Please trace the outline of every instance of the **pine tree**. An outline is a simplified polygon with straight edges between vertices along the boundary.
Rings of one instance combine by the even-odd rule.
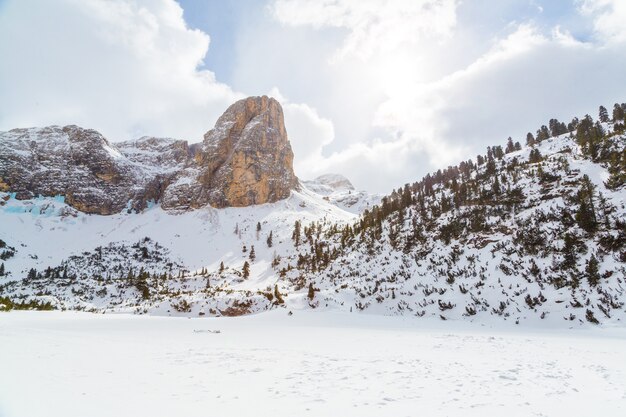
[[[256,257],[256,255],[254,245],[252,245],[251,248],[249,255],[249,259],[252,261],[255,261]]]
[[[222,274],[224,272],[225,268],[223,261],[221,263],[220,261],[219,274]]]
[[[542,125],[540,129],[537,131],[536,136],[536,142],[540,142],[544,140],[549,139],[550,135],[550,133],[547,126],[543,125]]]
[[[28,280],[32,280],[36,279],[37,275],[37,273],[36,269],[32,268],[31,268],[28,273],[27,278]]]
[[[494,175],[496,172],[496,164],[494,159],[492,158],[491,158],[487,161],[485,173],[488,175]]]
[[[593,254],[587,262],[585,270],[588,282],[590,286],[595,286],[599,283],[600,279],[599,268],[598,269],[599,263],[595,256]]]
[[[535,138],[532,133],[528,132],[526,138],[526,145],[530,147],[534,147],[536,143]]]
[[[250,272],[250,266],[248,262],[246,260],[243,265],[242,271],[242,275],[244,279],[245,279],[249,278]]]
[[[581,187],[577,195],[579,202],[579,207],[576,213],[575,218],[576,221],[581,228],[589,233],[595,232],[597,225],[597,219],[593,202],[593,198],[594,186],[587,175],[584,175],[581,182]]]
[[[612,117],[613,115],[613,122],[615,123],[619,122],[624,121],[625,117],[625,113],[623,108],[617,103],[615,103],[613,110]]]
[[[508,154],[515,151],[515,146],[513,141],[511,137],[509,137],[506,144],[505,153]]]
[[[309,283],[308,292],[307,296],[310,301],[311,301],[314,299],[315,295],[315,290],[312,283]]]
[[[529,162],[532,163],[537,163],[542,161],[542,156],[539,150],[540,149],[532,149],[529,155]]]
[[[294,230],[292,234],[292,238],[294,242],[295,246],[298,246],[300,242],[301,228],[301,224],[299,220],[296,220],[294,226]]]
[[[563,261],[562,265],[564,269],[570,268],[574,268],[576,266],[576,262],[575,249],[576,251],[575,243],[575,239],[570,233],[566,233],[564,237],[564,246],[562,250],[563,256]]]
[[[5,274],[5,266],[3,262],[1,265],[0,263],[0,276],[4,276]]]
[[[259,232],[260,232],[262,228],[261,229],[261,225],[260,222],[257,222],[256,231]]]
[[[270,234],[269,234],[266,242],[268,247],[271,248],[273,245],[273,231],[270,231]]]
[[[600,106],[599,109],[599,118],[600,122],[604,123],[609,122],[609,115],[607,110],[604,106]]]
[[[590,233],[594,232],[597,226],[593,209],[586,200],[581,200],[578,211],[576,213],[575,219],[579,226],[584,230]]]

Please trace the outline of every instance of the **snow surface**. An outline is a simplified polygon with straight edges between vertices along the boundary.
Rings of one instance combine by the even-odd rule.
[[[247,317],[194,319],[67,312],[13,312],[0,315],[0,417],[197,416],[503,416],[626,416],[626,328],[562,330],[480,326],[472,323],[455,323],[409,317],[390,317],[324,312],[296,312],[290,317],[285,309]]]
[[[0,238],[18,249],[16,256],[5,262],[5,267],[16,277],[21,277],[32,267],[39,269],[55,265],[71,254],[76,254],[113,242],[126,242],[133,243],[148,236],[171,249],[175,259],[180,259],[191,270],[203,268],[217,269],[222,261],[228,266],[240,268],[242,263],[241,247],[255,245],[258,260],[271,261],[273,252],[282,253],[292,246],[290,239],[296,219],[306,223],[327,218],[333,221],[352,221],[356,216],[330,204],[314,193],[305,190],[301,192],[293,192],[290,198],[274,203],[242,208],[215,209],[209,206],[197,210],[179,213],[165,211],[158,204],[140,213],[123,213],[107,216],[90,215],[75,211],[67,206],[61,198],[39,198],[31,200],[18,200],[10,197],[4,205],[0,205]],[[274,236],[274,246],[268,249],[264,241],[271,230]],[[273,273],[268,265],[267,269],[257,271],[260,275]],[[256,224],[260,222],[264,229],[257,235]],[[68,210],[74,215],[65,215]],[[239,229],[239,234],[234,233],[235,229]],[[0,197],[10,194],[0,193]]]

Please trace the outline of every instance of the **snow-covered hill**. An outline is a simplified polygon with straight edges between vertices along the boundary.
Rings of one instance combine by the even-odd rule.
[[[487,320],[492,317],[512,322],[545,320],[569,326],[598,321],[618,323],[626,319],[626,187],[622,185],[606,187],[618,173],[612,165],[594,162],[568,133],[507,154],[496,148],[490,149],[482,164],[464,163],[432,175],[385,198],[382,205],[367,213],[351,226],[330,229],[322,225],[310,225],[302,237],[298,257],[283,260],[297,264],[298,269],[287,276],[297,282],[304,277],[316,290],[309,304],[314,307],[364,311],[382,314],[404,314],[439,317],[444,320]],[[607,136],[597,157],[612,160],[626,151],[626,136]]]
[[[306,182],[286,200],[242,208],[202,208],[187,212],[165,211],[157,203],[142,211],[103,216],[83,214],[64,203],[63,197],[18,200],[11,193],[0,193],[0,257],[5,269],[0,279],[0,302],[28,307],[80,309],[92,311],[126,311],[165,315],[241,315],[275,308],[302,309],[332,309],[380,314],[426,316],[449,320],[524,322],[547,321],[563,327],[601,322],[619,324],[626,319],[626,188],[624,182],[625,136],[610,133],[618,127],[607,123],[591,127],[601,133],[585,143],[585,131],[548,137],[529,147],[490,148],[486,156],[437,172],[392,193],[377,204],[378,197],[356,192],[348,180],[334,174]]]
[[[324,197],[324,199],[337,206],[345,210],[355,214],[360,214],[378,204],[379,204],[383,196],[376,194],[372,194],[365,191],[357,191],[350,181],[345,177],[339,174],[326,174],[309,181],[303,181],[302,185],[306,188]]]
[[[300,192],[294,191],[290,198],[274,203],[242,208],[215,209],[209,206],[193,211],[178,213],[166,211],[156,204],[144,211],[104,216],[81,213],[65,204],[62,197],[18,200],[8,193],[0,193],[0,238],[4,246],[0,251],[6,276],[0,276],[4,294],[16,302],[36,295],[41,302],[51,302],[56,308],[125,310],[146,311],[164,314],[177,312],[169,304],[179,305],[182,298],[191,303],[194,315],[203,310],[208,314],[217,314],[228,309],[235,300],[253,300],[259,307],[250,306],[240,312],[256,311],[270,306],[267,296],[258,292],[273,293],[276,283],[285,293],[292,290],[279,280],[278,271],[271,265],[282,257],[295,253],[291,238],[295,222],[350,222],[357,216],[331,204],[322,197],[305,189]],[[138,276],[142,269],[151,274],[146,285],[151,288],[148,301],[143,299],[141,283],[128,275]],[[250,277],[242,278],[244,261],[250,264]],[[31,268],[36,271],[28,279]]]

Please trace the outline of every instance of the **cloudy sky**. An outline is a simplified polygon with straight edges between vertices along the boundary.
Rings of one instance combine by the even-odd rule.
[[[269,94],[281,100],[294,151],[296,174],[305,179],[332,171],[347,175],[359,188],[382,193],[420,178],[426,173],[477,155],[489,144],[503,144],[509,135],[519,140],[552,117],[566,121],[586,113],[596,116],[598,106],[626,101],[626,0],[213,0],[0,0],[0,130],[54,124],[76,124],[97,129],[114,142],[146,135],[177,137],[197,143],[229,104],[243,96]]]

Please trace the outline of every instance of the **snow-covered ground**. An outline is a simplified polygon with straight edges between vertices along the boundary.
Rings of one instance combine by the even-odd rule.
[[[282,309],[258,315],[234,318],[173,318],[68,312],[15,312],[0,314],[0,417],[83,416],[410,416],[625,416],[626,408],[626,328],[553,329],[524,327],[494,327],[472,323],[330,312],[296,311],[292,316]]]

